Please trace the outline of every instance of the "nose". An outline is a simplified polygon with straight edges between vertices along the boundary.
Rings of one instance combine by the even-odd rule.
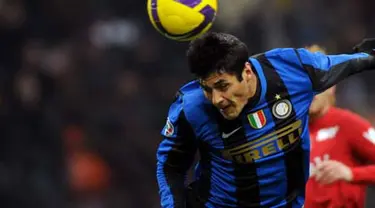
[[[221,106],[223,103],[225,99],[224,98],[221,92],[215,91],[213,91],[212,96],[212,103],[217,106]]]

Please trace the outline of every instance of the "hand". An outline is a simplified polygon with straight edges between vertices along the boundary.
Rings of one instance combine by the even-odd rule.
[[[338,161],[332,160],[327,160],[329,161],[324,161],[317,166],[316,168],[316,172],[315,177],[316,181],[322,184],[330,184],[337,181],[341,180],[348,181],[352,181],[353,175],[353,174],[350,168],[344,164]]]
[[[368,39],[363,39],[362,42],[353,47],[354,52],[358,53],[359,52],[363,52],[374,55],[375,53],[375,38],[366,38]]]

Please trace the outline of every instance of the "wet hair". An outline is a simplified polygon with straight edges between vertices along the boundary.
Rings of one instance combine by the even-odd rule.
[[[187,56],[190,72],[198,78],[202,79],[206,78],[213,73],[228,73],[236,76],[239,81],[243,80],[242,79],[242,74],[245,64],[248,60],[249,54],[246,44],[241,41],[236,37],[230,34],[222,33],[211,32],[205,34],[191,42],[187,51]]]

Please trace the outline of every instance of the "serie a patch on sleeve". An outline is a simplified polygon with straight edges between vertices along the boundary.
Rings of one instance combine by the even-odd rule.
[[[168,117],[164,128],[164,135],[168,137],[168,136],[172,136],[174,133],[174,129],[175,129],[170,119]]]

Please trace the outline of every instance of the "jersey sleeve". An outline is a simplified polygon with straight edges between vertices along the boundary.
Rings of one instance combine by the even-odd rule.
[[[364,53],[347,54],[335,55],[326,55],[320,52],[311,52],[306,49],[296,49],[297,56],[303,67],[307,72],[311,81],[313,88],[314,92],[318,93],[323,91],[329,88],[349,76],[366,70],[375,69],[375,60],[374,56]]]
[[[352,168],[353,178],[352,183],[375,183],[375,131],[369,122],[357,115],[353,114],[349,114],[347,119],[345,119],[347,122],[345,129],[347,129],[349,137],[347,137],[348,141],[347,141],[354,154],[353,155],[357,156],[360,161],[363,161],[364,165]]]
[[[192,129],[185,117],[185,113],[183,109],[183,103],[182,96],[178,96],[175,101],[170,107],[166,124],[161,133],[162,133],[163,139],[157,150],[157,178],[161,200],[161,206],[164,208],[170,208],[185,207],[185,185],[184,187],[186,172],[192,164],[195,155],[196,149],[195,137]]]

